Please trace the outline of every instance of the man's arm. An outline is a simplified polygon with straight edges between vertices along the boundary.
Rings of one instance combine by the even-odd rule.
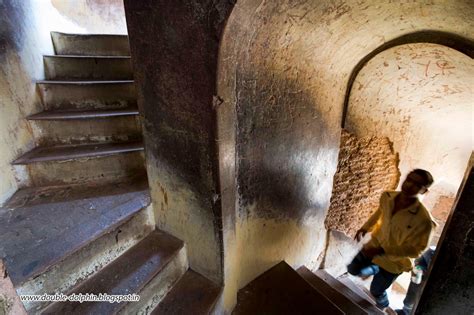
[[[380,216],[381,212],[380,207],[379,207],[376,212],[371,215],[371,216],[361,228],[357,231],[355,237],[353,238],[357,241],[361,241],[361,240],[365,235],[374,225],[378,220]]]
[[[380,205],[377,210],[371,216],[362,227],[361,230],[368,231],[370,231],[380,217],[381,214]]]

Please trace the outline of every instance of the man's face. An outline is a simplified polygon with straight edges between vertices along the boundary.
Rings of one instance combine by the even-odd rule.
[[[407,177],[403,183],[401,189],[406,195],[411,196],[417,196],[415,195],[422,193],[420,194],[426,193],[427,189],[425,181],[423,177],[417,174],[412,172],[413,173],[409,173]]]

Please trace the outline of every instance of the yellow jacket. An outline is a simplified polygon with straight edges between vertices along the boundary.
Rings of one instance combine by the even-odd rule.
[[[373,214],[363,226],[362,229],[372,232],[372,238],[366,246],[371,247],[382,247],[385,253],[374,257],[372,262],[378,265],[389,272],[397,274],[406,271],[410,271],[413,267],[413,259],[419,257],[429,244],[431,234],[436,225],[427,209],[418,200],[410,206],[399,211],[394,216],[392,213],[395,197],[400,193],[395,191],[386,191],[381,196],[378,210]]]

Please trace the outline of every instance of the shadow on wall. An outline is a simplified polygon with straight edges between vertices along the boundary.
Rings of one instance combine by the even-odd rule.
[[[309,216],[324,216],[328,206],[329,196],[331,191],[332,177],[338,150],[339,128],[331,127],[318,110],[311,95],[304,90],[305,82],[300,82],[288,77],[279,77],[269,72],[267,76],[260,74],[259,79],[247,79],[243,76],[239,76],[237,82],[239,89],[237,108],[238,131],[237,136],[238,181],[241,215],[250,215],[270,219],[292,219],[300,222]],[[280,90],[271,90],[274,85],[285,86]],[[247,212],[250,205],[255,209],[253,214]]]
[[[246,75],[245,69],[237,73],[237,83],[238,92],[236,108],[237,114],[237,162],[238,212],[236,228],[237,245],[235,263],[239,270],[233,270],[233,277],[237,278],[239,289],[279,261],[284,260],[294,267],[305,265],[313,269],[317,269],[322,258],[326,240],[324,221],[331,193],[333,175],[336,167],[340,129],[337,124],[333,124],[320,112],[304,77],[298,78],[279,76],[268,70],[264,73],[259,73],[258,79]],[[277,90],[274,86],[283,87]]]
[[[0,4],[0,56],[2,64],[6,61],[4,60],[6,52],[10,50],[19,51],[24,46],[26,29],[18,26],[18,21],[22,21],[26,19],[28,15],[25,11],[28,9],[23,6],[16,5],[10,1],[2,1]]]

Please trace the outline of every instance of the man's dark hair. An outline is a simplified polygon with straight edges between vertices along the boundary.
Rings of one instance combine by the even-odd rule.
[[[410,173],[414,173],[418,175],[423,178],[426,187],[429,187],[434,181],[433,176],[428,171],[421,169],[415,169]]]

